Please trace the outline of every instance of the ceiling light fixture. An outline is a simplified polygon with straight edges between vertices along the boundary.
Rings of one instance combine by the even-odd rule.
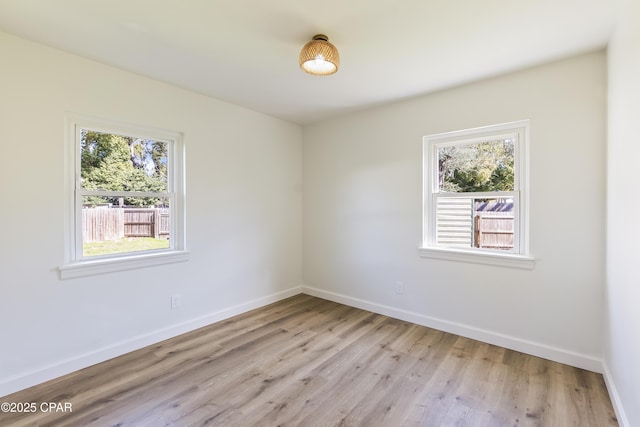
[[[321,34],[316,34],[311,41],[305,44],[300,53],[299,58],[299,64],[302,70],[310,74],[317,75],[328,75],[336,73],[340,64],[340,59],[338,51],[334,45],[328,42],[328,36]]]

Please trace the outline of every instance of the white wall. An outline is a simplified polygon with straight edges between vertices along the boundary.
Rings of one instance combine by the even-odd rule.
[[[4,34],[0,32],[0,138],[2,157],[0,169],[0,326],[0,395],[156,340],[299,291],[301,280],[301,251],[302,129],[298,126]],[[187,244],[192,258],[187,262],[78,279],[58,280],[57,267],[64,263],[64,130],[65,110],[185,132],[187,172]],[[170,294],[182,294],[182,308],[170,310]]]
[[[636,1],[621,0],[620,22],[609,46],[609,111],[607,207],[607,283],[605,349],[605,365],[609,388],[622,426],[640,426],[640,250],[638,246],[640,239],[640,176],[638,172],[640,153],[640,141],[638,130],[640,115],[640,17],[640,4]]]
[[[603,323],[605,165],[606,61],[604,52],[595,52],[511,74],[327,121],[304,128],[303,275],[307,292],[492,342],[594,370],[600,370]],[[533,271],[419,258],[417,249],[421,242],[422,142],[423,135],[519,120],[531,119],[531,147],[531,249],[538,263]],[[401,296],[394,292],[395,281],[403,281],[407,292]]]

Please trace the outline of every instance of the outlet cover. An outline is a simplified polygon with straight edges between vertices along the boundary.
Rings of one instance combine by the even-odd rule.
[[[175,294],[171,296],[171,309],[175,309],[180,307],[181,305],[181,298],[180,294]]]

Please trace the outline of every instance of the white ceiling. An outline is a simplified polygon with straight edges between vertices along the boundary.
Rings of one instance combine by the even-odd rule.
[[[147,76],[296,123],[305,124],[366,107],[422,94],[606,46],[614,25],[614,0],[214,0],[0,0],[0,30]],[[316,33],[326,33],[341,53],[341,69],[331,76],[310,76],[299,70],[297,61],[299,50]]]

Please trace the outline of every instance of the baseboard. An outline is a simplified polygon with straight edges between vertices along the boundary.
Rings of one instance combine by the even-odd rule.
[[[605,360],[603,363],[603,375],[616,416],[618,423],[620,427],[631,427],[631,426],[625,412],[618,392],[613,379],[611,372],[608,367],[608,365]]]
[[[298,286],[234,306],[194,319],[127,340],[28,372],[11,377],[0,382],[0,396],[4,396],[87,367],[202,327],[301,293],[310,295],[425,326],[514,350],[599,373],[603,373],[603,364],[600,359],[553,347],[485,330],[400,309],[307,286]],[[606,368],[604,374],[621,426],[626,427],[624,414],[610,377]]]
[[[0,382],[0,396],[4,396],[96,364],[182,334],[278,301],[301,293],[302,287],[298,286],[221,310],[184,322],[161,329],[83,354],[51,364],[47,366],[11,377]]]
[[[302,286],[303,293],[380,314],[447,332],[514,350],[546,359],[584,369],[602,374],[602,363],[600,359],[567,350],[506,335],[458,323],[432,317],[344,295],[307,286]]]

